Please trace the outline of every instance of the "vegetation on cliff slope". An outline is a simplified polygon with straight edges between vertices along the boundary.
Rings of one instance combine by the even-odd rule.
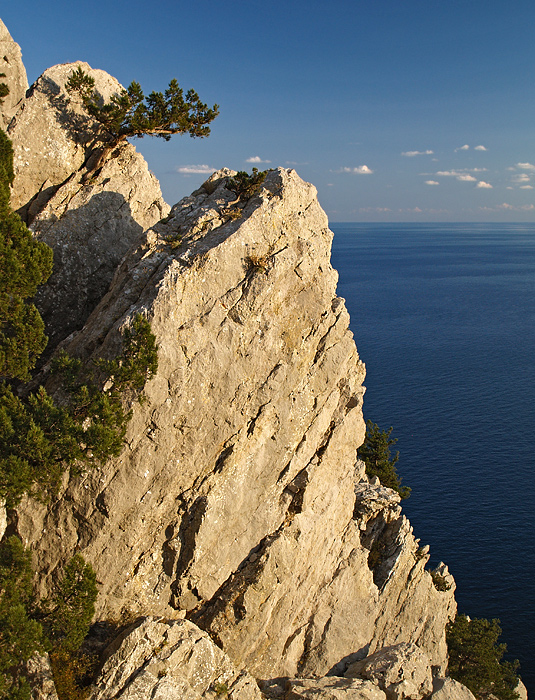
[[[366,463],[366,475],[371,476],[377,476],[383,485],[394,490],[404,499],[408,498],[411,492],[409,487],[401,485],[402,478],[398,474],[395,466],[399,458],[399,451],[392,457],[390,451],[390,446],[396,443],[397,439],[389,438],[393,429],[391,426],[388,431],[383,431],[372,421],[368,420],[364,444],[358,450],[358,456]]]
[[[87,634],[92,619],[97,592],[95,573],[78,553],[68,562],[50,597],[43,601],[38,601],[33,594],[33,572],[31,562],[31,553],[25,549],[17,537],[11,536],[0,546],[0,697],[10,700],[27,700],[30,696],[30,688],[23,671],[25,663],[36,652],[50,652],[54,677],[61,700],[74,697],[72,690],[77,686],[77,670],[84,667],[78,651],[83,640]],[[68,691],[62,693],[61,687]]]
[[[506,644],[498,643],[501,632],[499,620],[471,619],[465,615],[458,615],[454,621],[447,626],[447,639],[449,659],[448,670],[449,675],[470,689],[479,700],[491,700],[495,698],[502,700],[514,700],[519,697],[515,689],[519,679],[517,673],[518,661],[511,662],[502,660],[507,650]]]

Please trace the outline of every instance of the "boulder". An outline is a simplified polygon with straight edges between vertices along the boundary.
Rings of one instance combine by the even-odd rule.
[[[4,130],[6,129],[24,97],[28,88],[28,82],[25,68],[22,61],[22,56],[20,47],[12,38],[6,26],[0,18],[0,73],[6,74],[4,78],[0,78],[0,83],[6,84],[9,89],[9,94],[3,99],[3,103],[0,107],[0,128]]]
[[[56,65],[44,72],[31,87],[10,121],[7,133],[13,143],[15,175],[10,205],[29,223],[60,185],[83,166],[105,135],[100,124],[88,115],[79,99],[67,94],[66,84],[71,73],[80,65],[95,81],[95,88],[106,100],[121,89],[121,84],[104,71],[91,68],[87,63],[78,62]]]
[[[59,700],[53,678],[52,670],[48,654],[46,653],[42,655],[36,653],[25,663],[25,671],[31,690],[31,696],[32,700]]]
[[[326,677],[318,679],[293,679],[288,682],[284,700],[385,700],[386,696],[374,683],[367,681],[346,679],[335,677]]]
[[[446,677],[448,678],[436,678],[433,682],[433,691],[430,697],[430,700],[475,700],[475,697],[468,688],[452,678]]]
[[[345,674],[345,678],[364,678],[378,685],[386,694],[387,700],[418,700],[429,695],[433,689],[432,673],[429,659],[425,653],[414,644],[406,642],[381,649],[363,660],[352,663]]]
[[[140,619],[119,636],[105,652],[105,661],[97,679],[90,691],[89,700],[110,700],[117,698],[124,700],[143,700],[150,698],[165,700],[197,700],[222,697],[232,700],[261,700],[262,696],[254,679],[245,671],[237,670],[223,652],[210,640],[208,636],[187,620],[169,620],[144,617]]]

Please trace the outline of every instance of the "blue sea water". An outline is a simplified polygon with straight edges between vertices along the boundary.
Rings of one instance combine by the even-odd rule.
[[[384,428],[393,426],[400,457],[397,469],[413,491],[403,508],[422,544],[430,544],[432,565],[445,560],[456,580],[458,609],[472,617],[499,618],[510,657],[521,660],[520,674],[530,693],[535,695],[535,434],[535,224],[331,224],[334,235],[332,263],[339,273],[338,294],[345,298],[359,354],[367,367],[364,415]]]

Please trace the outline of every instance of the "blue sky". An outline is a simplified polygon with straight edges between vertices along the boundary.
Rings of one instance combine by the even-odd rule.
[[[161,183],[164,196],[171,205],[200,185],[210,170],[225,166],[239,170],[280,166],[294,167],[303,178],[317,185],[320,201],[332,221],[535,221],[535,3],[531,0],[425,0],[330,0],[277,0],[185,1],[93,0],[90,4],[53,0],[19,0],[3,6],[0,15],[21,48],[30,83],[52,64],[80,60],[108,71],[126,85],[137,79],[145,91],[163,90],[174,76],[184,88],[193,87],[204,101],[221,105],[208,140],[177,136],[170,141],[146,138],[135,142]]]

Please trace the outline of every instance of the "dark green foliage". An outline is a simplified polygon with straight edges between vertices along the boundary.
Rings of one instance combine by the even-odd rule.
[[[399,458],[399,452],[393,457],[391,457],[390,446],[396,443],[398,439],[391,439],[390,436],[393,429],[392,427],[387,431],[381,431],[376,424],[368,420],[366,434],[364,443],[358,450],[358,456],[366,463],[366,473],[370,476],[378,476],[382,485],[386,486],[394,490],[404,499],[408,498],[411,492],[410,488],[405,486],[401,486],[401,479],[398,474],[395,465]]]
[[[9,186],[13,179],[13,154],[11,144],[4,132],[0,130],[0,377],[26,380],[37,359],[44,349],[47,341],[42,320],[35,306],[27,301],[35,294],[37,286],[46,282],[52,271],[52,250],[43,243],[35,240],[18,215],[9,206],[10,192]]]
[[[50,651],[54,676],[60,700],[70,700],[83,697],[77,683],[88,665],[78,651],[88,631],[93,614],[97,593],[95,573],[79,554],[75,555],[66,566],[52,596],[40,604],[33,598],[33,575],[30,550],[25,550],[19,539],[13,536],[7,539],[0,547],[0,697],[12,700],[30,700],[30,689],[22,671],[23,664],[36,652]]]
[[[132,82],[128,88],[117,95],[113,95],[109,103],[104,103],[102,98],[94,88],[94,80],[79,67],[71,73],[67,85],[67,90],[80,96],[87,111],[102,124],[112,138],[112,144],[128,137],[156,136],[169,140],[172,134],[186,133],[193,137],[207,137],[210,133],[209,124],[219,115],[219,108],[216,104],[211,108],[202,102],[194,89],[184,93],[175,79],[171,80],[165,93],[153,92],[146,98],[138,82]]]
[[[12,700],[27,700],[30,696],[30,690],[27,681],[19,672],[23,663],[36,651],[44,651],[45,647],[42,628],[38,621],[31,618],[32,598],[32,584],[33,574],[31,566],[31,556],[29,551],[25,551],[19,539],[11,536],[0,546],[0,697]]]
[[[52,597],[44,602],[40,608],[39,615],[46,635],[56,650],[60,648],[70,652],[78,650],[88,632],[94,612],[94,606],[97,595],[96,576],[94,571],[90,565],[86,563],[80,554],[76,554],[65,567],[62,578],[56,585],[56,589]]]
[[[9,386],[0,384],[0,497],[5,498],[8,506],[13,508],[25,492],[41,498],[56,491],[63,472],[69,467],[74,474],[120,454],[130,413],[123,406],[123,396],[127,389],[134,399],[157,370],[157,346],[148,321],[138,314],[123,335],[123,353],[111,361],[100,360],[86,368],[80,360],[61,353],[53,363],[53,371],[61,379],[63,399],[61,405],[55,402],[42,386],[23,399],[15,395]],[[104,392],[101,387],[110,377],[112,386]]]
[[[9,87],[4,83],[0,83],[0,107],[3,103],[3,98],[7,96],[9,93]],[[6,77],[4,73],[0,73],[0,78]]]
[[[518,662],[501,661],[507,649],[505,644],[497,644],[501,631],[499,620],[471,619],[464,615],[458,615],[453,623],[449,624],[447,630],[447,640],[449,659],[448,672],[451,677],[468,687],[479,700],[495,698],[502,700],[514,700],[519,697],[515,689],[519,679],[516,672],[519,666]]]
[[[123,336],[123,348],[122,355],[114,360],[100,366],[105,368],[106,372],[113,380],[115,388],[119,391],[123,391],[127,389],[138,392],[142,390],[146,382],[157,372],[158,364],[157,346],[155,337],[152,333],[148,320],[139,313],[134,319],[130,328],[125,329]]]
[[[265,179],[267,171],[260,171],[254,166],[250,175],[245,171],[239,171],[234,177],[229,179],[226,186],[229,190],[233,191],[239,199],[249,199],[260,191],[261,186]]]

